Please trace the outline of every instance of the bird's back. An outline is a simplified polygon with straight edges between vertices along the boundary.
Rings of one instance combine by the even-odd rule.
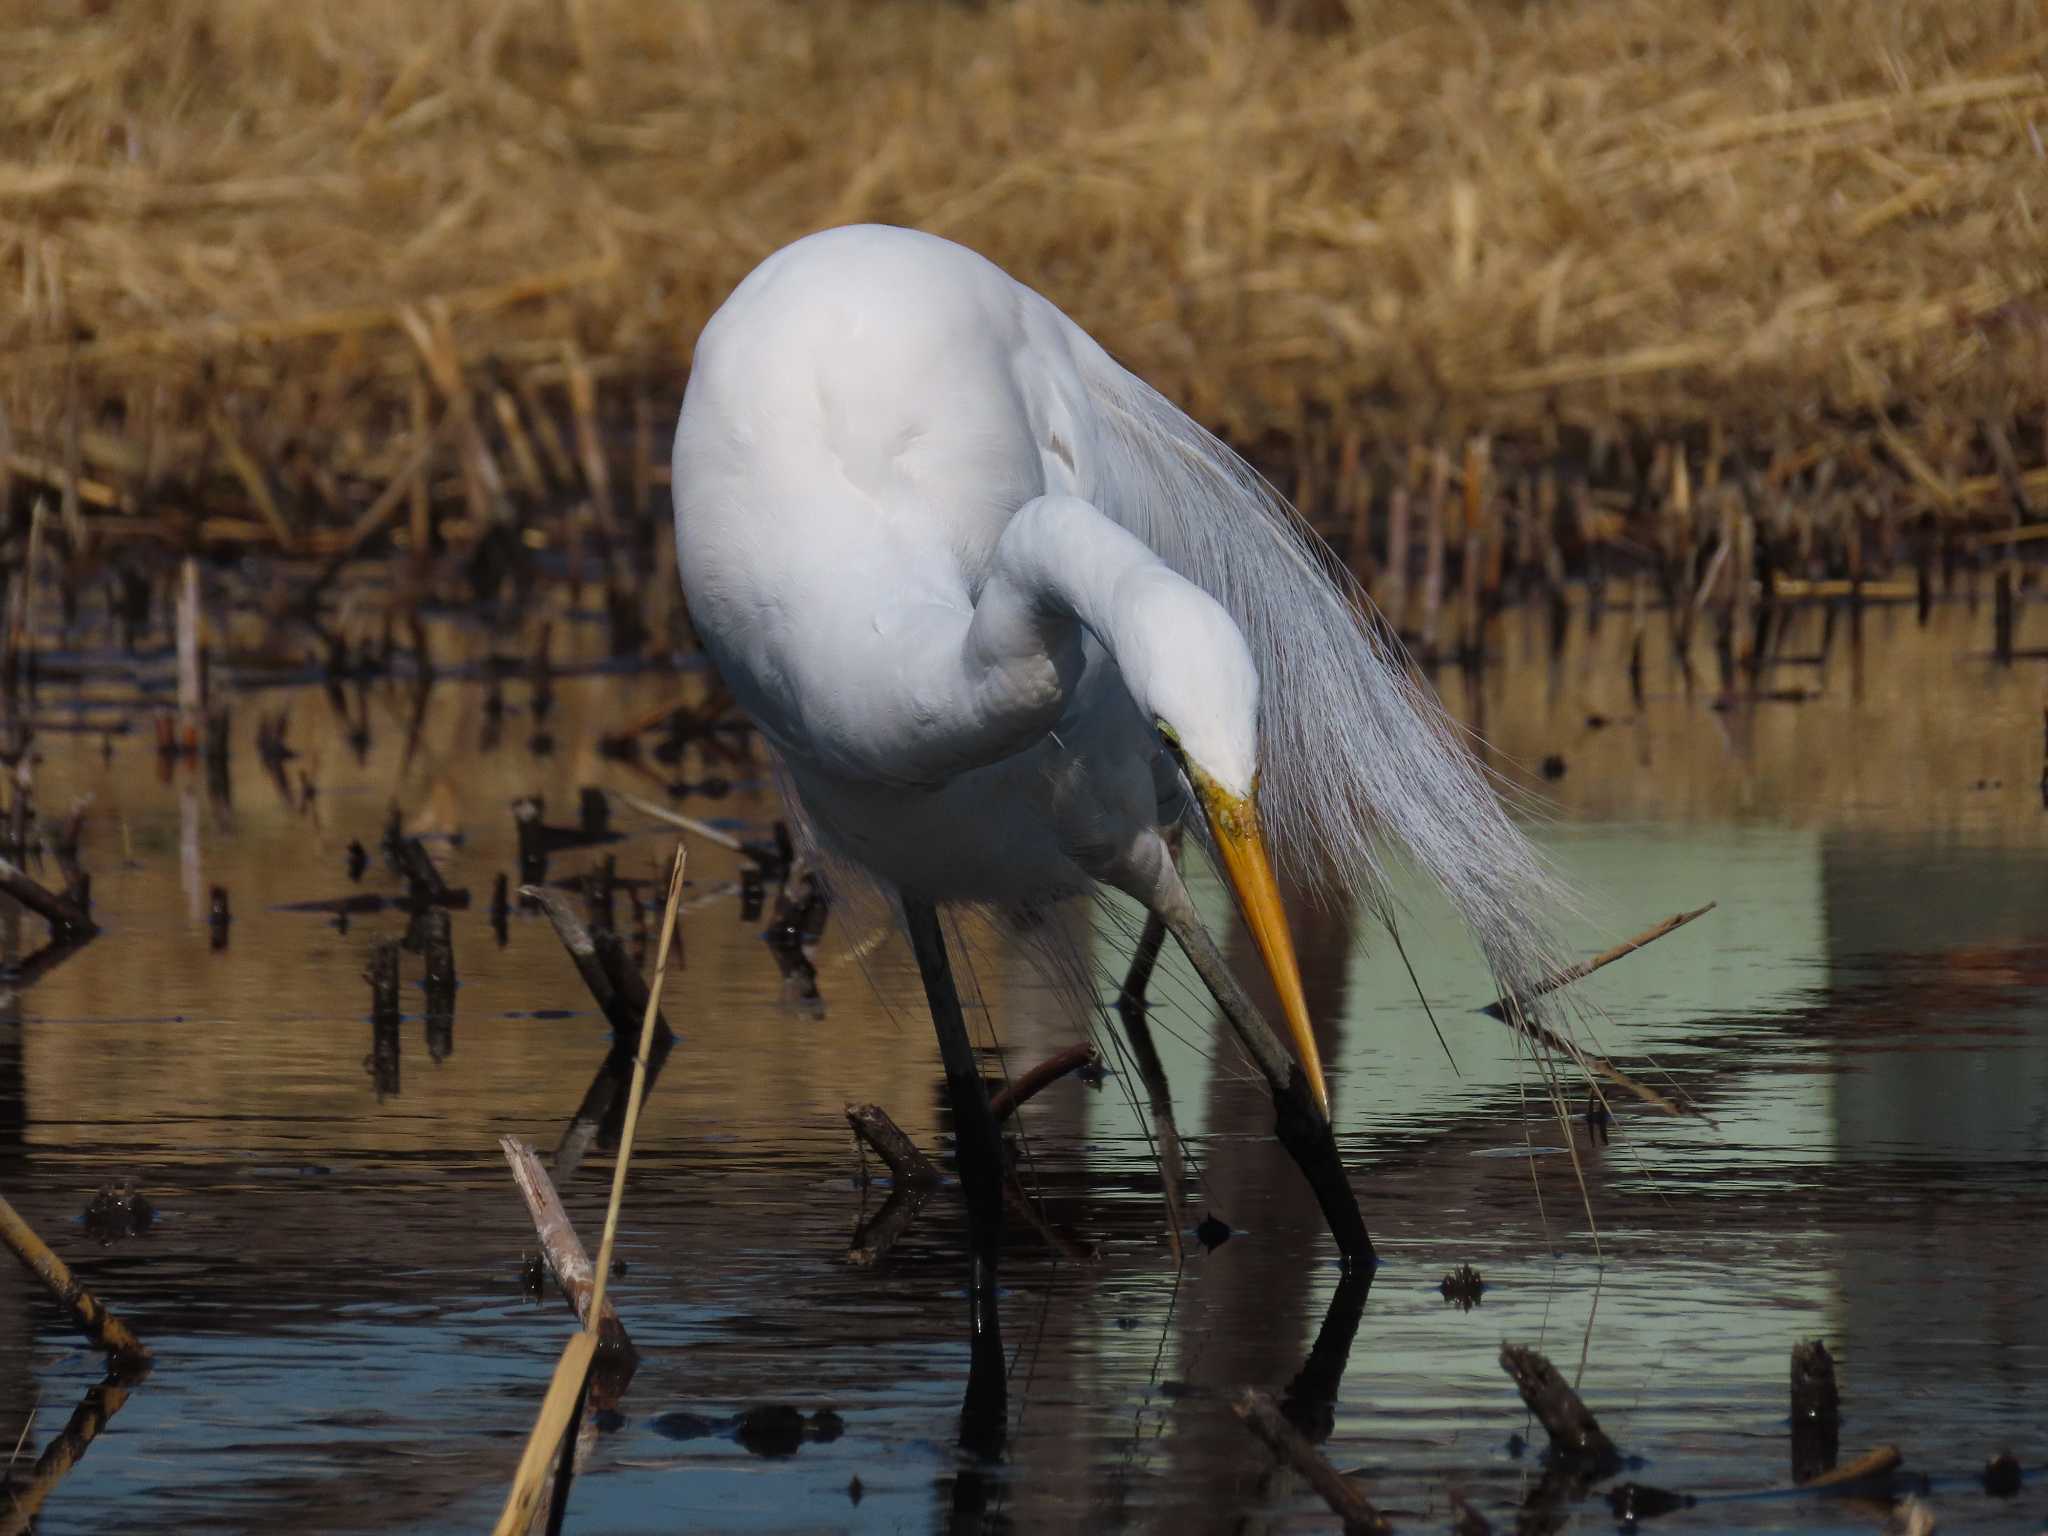
[[[964,247],[911,230],[858,225],[813,235],[774,254],[742,282],[708,324],[698,344],[676,441],[679,530],[687,551],[711,562],[695,579],[716,573],[726,541],[763,536],[823,544],[843,557],[869,551],[885,559],[897,583],[916,582],[971,599],[987,557],[1009,516],[1036,494],[1081,490],[1087,396],[1068,349],[1071,324],[1043,299]]]
[[[923,727],[917,708],[943,708],[912,693],[908,712],[882,707],[887,675],[960,625],[981,594],[996,543],[1020,507],[1047,493],[1088,494],[1096,429],[1072,347],[1091,345],[1052,305],[964,247],[908,230],[859,226],[811,236],[773,255],[735,290],[700,338],[676,436],[674,470],[679,564],[694,624],[737,699],[781,750],[815,828],[836,849],[887,881],[935,896],[1017,901],[1075,888],[1082,879],[1044,803],[1053,786],[1034,751],[935,783],[896,777],[894,746],[912,746]],[[1061,737],[1082,748],[1129,724],[1093,671],[1075,694],[1086,718],[1063,719]]]

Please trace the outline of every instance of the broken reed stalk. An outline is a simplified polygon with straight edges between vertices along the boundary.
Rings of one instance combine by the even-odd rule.
[[[1525,1014],[1536,999],[1569,985],[1640,949],[1713,910],[1718,902],[1710,902],[1696,909],[1674,914],[1641,933],[1589,959],[1557,971],[1524,991],[1500,998],[1482,1011],[1505,1022],[1512,1014]]]
[[[1839,1445],[1840,1398],[1832,1357],[1821,1340],[1795,1342],[1790,1355],[1790,1408],[1792,1480],[1801,1485],[1832,1470],[1837,1464]]]
[[[846,1261],[856,1266],[876,1265],[917,1216],[927,1198],[943,1181],[937,1167],[879,1105],[848,1106],[843,1111],[857,1139],[879,1155],[894,1175],[895,1188],[874,1220],[857,1231],[849,1247]],[[1093,1263],[1095,1253],[1056,1230],[1043,1217],[1012,1171],[1004,1175],[1003,1192],[1007,1211],[1031,1229],[1056,1252],[1077,1263]],[[1094,1056],[1081,1057],[1079,1046],[1060,1053],[1044,1066],[1067,1062],[1059,1071],[1043,1071],[1040,1087]]]
[[[563,894],[533,883],[519,888],[520,897],[536,904],[546,913],[590,992],[620,1042],[631,1039],[638,1022],[632,1010],[637,995],[643,1009],[647,999],[614,934],[592,931]],[[669,1039],[672,1033],[657,1011],[655,1032],[657,1039]]]
[[[1498,1358],[1502,1367],[1515,1384],[1526,1406],[1542,1424],[1556,1452],[1563,1456],[1609,1470],[1620,1466],[1619,1452],[1571,1386],[1540,1351],[1505,1343]]]
[[[204,709],[204,683],[200,651],[201,593],[197,555],[187,553],[181,562],[176,607],[175,631],[177,670],[177,697],[181,728],[194,728]]]
[[[644,814],[696,835],[734,852],[745,852],[745,845],[741,839],[721,829],[658,804],[619,790],[610,790],[611,794],[630,807]]]
[[[1835,1468],[1798,1485],[1801,1492],[1838,1488],[1886,1476],[1902,1464],[1903,1456],[1898,1446],[1887,1444],[1875,1448],[1853,1462]]]
[[[593,1263],[574,1230],[549,1175],[532,1148],[513,1136],[502,1136],[499,1143],[531,1216],[537,1237],[561,1289],[580,1322],[587,1322],[595,1288]],[[607,1347],[630,1350],[631,1342],[611,1302],[604,1301],[599,1320],[600,1342]]]
[[[900,1184],[931,1188],[942,1182],[937,1168],[878,1104],[846,1105],[844,1112],[850,1127],[858,1139],[877,1153]]]
[[[686,699],[673,699],[642,712],[608,734],[624,739],[636,738],[666,723],[674,716],[691,713],[697,707],[693,701]]]
[[[50,925],[54,937],[61,942],[76,942],[92,937],[98,929],[88,913],[71,899],[50,891],[11,861],[0,859],[0,891],[45,918]]]
[[[1674,1116],[1685,1112],[1682,1106],[1656,1090],[1636,1081],[1604,1058],[1595,1056],[1536,1021],[1527,1010],[1535,999],[1573,983],[1669,934],[1714,909],[1717,903],[1710,902],[1699,908],[1669,917],[1644,932],[1592,958],[1560,970],[1521,993],[1504,996],[1480,1011],[1506,1024],[1512,1030],[1568,1058],[1590,1076],[1598,1076],[1644,1102]]]
[[[417,836],[400,838],[391,848],[392,858],[409,887],[409,893],[417,900],[439,903],[447,902],[453,894],[445,879]]]
[[[1071,1073],[1093,1065],[1099,1060],[1099,1053],[1091,1042],[1079,1042],[1046,1059],[990,1096],[990,1111],[999,1123],[1055,1081]]]
[[[643,1020],[605,1224],[584,1328],[568,1340],[517,1470],[493,1536],[523,1536],[548,1489],[549,1474],[556,1452],[579,1416],[595,1353],[621,1205],[645,1085],[646,1067],[667,967],[686,861],[686,850],[679,844],[673,865],[657,953],[656,967]],[[557,1474],[555,1498],[558,1506],[563,1495],[561,1474]]]
[[[518,893],[523,900],[536,904],[545,912],[591,994],[615,1032],[622,1040],[630,1036],[632,1021],[598,953],[597,945],[591,931],[562,894],[537,884],[521,885]]]
[[[906,1183],[893,1190],[874,1219],[858,1228],[849,1246],[845,1261],[853,1267],[872,1267],[878,1264],[921,1212],[932,1191],[930,1186]]]
[[[111,1313],[80,1283],[60,1258],[45,1245],[10,1203],[0,1196],[0,1237],[27,1268],[39,1279],[93,1344],[107,1351],[116,1363],[149,1360],[151,1352],[126,1325]]]
[[[1391,1533],[1391,1523],[1376,1509],[1357,1484],[1343,1474],[1287,1420],[1269,1395],[1247,1387],[1232,1402],[1233,1411],[1257,1438],[1304,1477],[1342,1522],[1345,1533]]]

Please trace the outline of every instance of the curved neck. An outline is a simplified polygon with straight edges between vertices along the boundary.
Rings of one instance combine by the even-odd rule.
[[[888,664],[860,669],[861,687],[835,715],[838,730],[821,730],[824,720],[813,721],[813,748],[832,738],[821,765],[866,777],[931,784],[1022,752],[1056,728],[1085,667],[1084,630],[1116,659],[1133,694],[1143,702],[1143,682],[1157,664],[1144,615],[1156,595],[1186,586],[1146,545],[1084,500],[1064,496],[1035,498],[1013,514],[995,545],[971,612],[933,602],[896,613],[884,637],[869,633],[848,637],[853,646],[887,646]],[[886,679],[887,699],[877,694],[876,678]]]
[[[1078,644],[1083,627],[1122,663],[1125,649],[1122,632],[1148,578],[1179,581],[1148,546],[1086,501],[1067,495],[1032,499],[1012,517],[996,545],[965,642],[966,666],[990,681],[1033,657],[1058,658]]]

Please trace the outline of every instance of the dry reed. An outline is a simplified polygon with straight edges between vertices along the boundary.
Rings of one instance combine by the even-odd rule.
[[[673,941],[686,861],[685,850],[679,844],[672,865],[652,978],[636,1052],[605,1222],[587,1300],[582,1306],[583,1326],[565,1345],[524,1450],[496,1528],[497,1536],[524,1536],[551,1486],[548,1479],[559,1451],[580,1417],[603,1321],[608,1313],[606,1296],[620,1214],[647,1077],[648,1056],[654,1037]],[[571,1459],[564,1454],[556,1478],[567,1476]],[[553,1505],[558,1513],[564,1496],[557,1490]]]
[[[2037,449],[2047,397],[2048,35],[2035,0],[1886,7],[1750,0],[1676,9],[1655,0],[1587,0],[1547,6],[1360,0],[1312,7],[1329,26],[1288,26],[1286,3],[1052,0],[974,7],[903,1],[462,0],[273,6],[259,0],[9,3],[0,10],[0,374],[14,472],[68,479],[67,505],[111,506],[179,466],[241,489],[252,536],[289,536],[295,500],[349,500],[337,476],[394,484],[418,430],[410,392],[423,369],[476,518],[504,484],[580,456],[602,530],[613,493],[585,438],[556,439],[528,408],[647,378],[671,405],[698,325],[733,282],[772,248],[812,228],[861,218],[910,223],[970,242],[1050,294],[1141,373],[1240,436],[1332,417],[1430,440],[1568,426],[1664,433],[1711,423],[1734,440],[1783,443],[1831,419],[1877,428],[1888,460],[1945,509],[1972,468],[1980,422],[2022,421]]]

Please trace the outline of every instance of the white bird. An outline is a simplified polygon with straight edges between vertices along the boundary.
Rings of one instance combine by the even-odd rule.
[[[1267,847],[1286,872],[1324,889],[1345,889],[1388,918],[1383,843],[1396,841],[1460,906],[1503,983],[1517,990],[1549,969],[1548,879],[1477,768],[1374,630],[1369,604],[1297,517],[1232,452],[1118,364],[1054,305],[963,246],[904,229],[860,225],[807,236],[766,259],[726,300],[699,337],[673,448],[678,561],[692,621],[726,683],[779,753],[815,837],[898,895],[925,982],[956,1111],[962,1179],[969,1197],[977,1368],[995,1359],[994,1411],[1002,1404],[994,1298],[1001,1152],[945,960],[937,903],[1033,908],[1107,884],[1132,896],[1181,944],[1273,1089],[1280,1137],[1311,1179],[1347,1264],[1370,1264],[1373,1252],[1331,1134],[1325,1082]],[[1295,1054],[1291,1058],[1230,976],[1183,889],[1168,834],[1193,805],[1275,984]],[[1141,1034],[1142,1010],[1119,1010]]]

